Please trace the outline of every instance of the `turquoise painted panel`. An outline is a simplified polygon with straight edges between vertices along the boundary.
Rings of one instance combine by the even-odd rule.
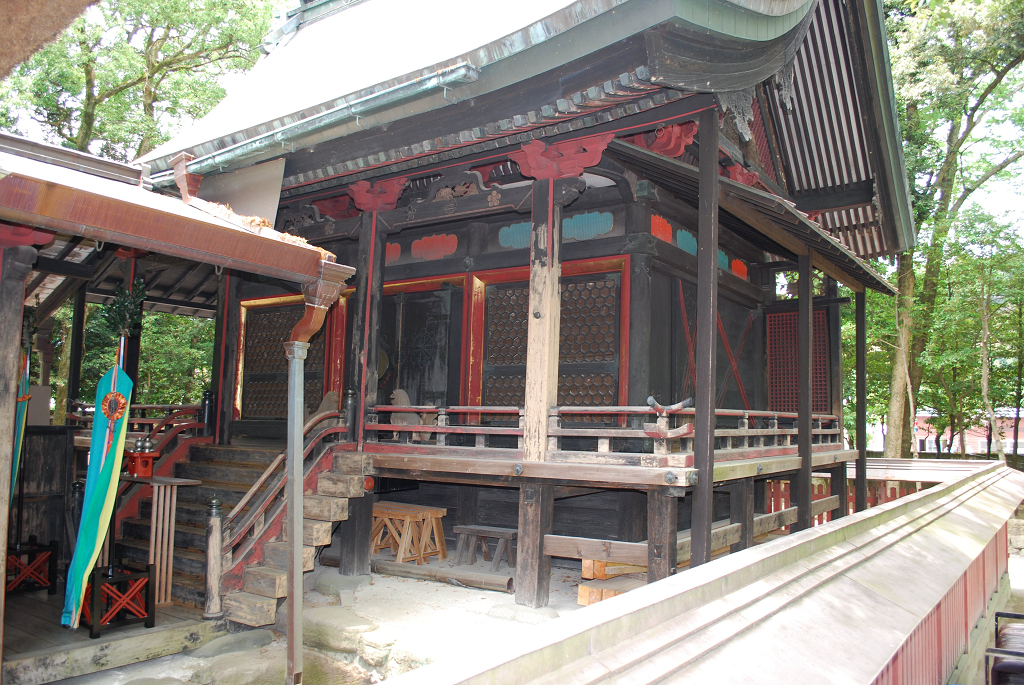
[[[613,225],[613,215],[609,212],[587,212],[562,220],[562,237],[578,240],[589,240],[611,232]]]
[[[697,251],[697,242],[696,237],[691,233],[681,229],[676,231],[676,242],[678,247],[691,254],[696,255]]]
[[[520,222],[499,228],[499,244],[503,247],[516,249],[520,249],[528,247],[530,242],[530,230],[531,226],[530,222]]]
[[[719,249],[718,252],[718,264],[719,268],[726,270],[730,270],[730,261],[728,257],[725,252]]]

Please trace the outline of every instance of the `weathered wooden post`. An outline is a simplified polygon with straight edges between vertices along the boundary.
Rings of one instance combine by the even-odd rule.
[[[26,278],[37,255],[35,248],[18,242],[4,242],[5,233],[0,229],[0,347],[4,352],[0,366],[0,540],[7,540],[9,519],[15,416],[20,361],[18,352],[21,348],[23,305]],[[4,597],[0,592],[0,643],[2,645]],[[0,567],[6,567],[6,543],[0,550]]]
[[[560,274],[561,210],[585,189],[587,183],[579,178],[587,167],[597,164],[614,133],[558,143],[549,147],[535,139],[510,156],[518,165],[523,175],[534,179],[532,193],[529,291],[524,429],[523,444],[524,460],[528,462],[544,461],[549,445],[549,413],[557,400],[560,308]],[[550,557],[544,554],[544,536],[550,533],[553,519],[553,485],[531,483],[520,487],[518,559],[515,585],[516,603],[539,608],[547,604],[550,581]]]
[[[711,526],[713,518],[713,492],[715,411],[718,296],[719,132],[718,109],[709,109],[701,112],[699,123],[698,226],[697,277],[696,380],[694,442],[694,459],[698,480],[693,490],[691,529],[691,567],[708,562],[711,556]]]
[[[793,503],[798,507],[797,520],[790,530],[797,531],[809,528],[814,524],[811,510],[812,500],[812,449],[813,427],[812,417],[813,327],[813,304],[812,269],[813,251],[808,250],[807,254],[798,255],[798,427],[798,453],[800,457],[800,469],[793,483],[795,492],[791,495]]]
[[[394,209],[406,183],[406,178],[394,178],[378,181],[372,188],[369,182],[361,181],[350,186],[348,191],[356,207],[362,211],[356,277],[356,292],[349,301],[355,303],[351,345],[346,371],[349,388],[353,393],[349,412],[349,395],[346,391],[346,410],[349,416],[350,438],[361,449],[367,438],[367,423],[376,423],[376,415],[368,410],[377,403],[377,367],[379,324],[385,260],[385,231],[379,220],[378,212]],[[339,557],[338,571],[341,575],[352,576],[370,574],[372,511],[373,499],[370,495],[349,500],[349,517],[338,525],[335,536]]]
[[[206,602],[204,614],[204,619],[211,620],[221,619],[224,615],[221,599],[221,581],[223,556],[222,552],[223,540],[221,499],[214,497],[209,500],[207,515],[206,562]]]
[[[856,360],[856,445],[858,453],[856,464],[856,476],[855,487],[856,511],[861,511],[867,508],[867,480],[866,391],[866,292],[862,290],[855,295]]]

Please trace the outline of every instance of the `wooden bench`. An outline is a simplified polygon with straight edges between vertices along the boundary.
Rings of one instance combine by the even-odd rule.
[[[995,612],[995,648],[988,648],[985,653],[985,665],[986,685],[995,685],[1024,683],[1024,623],[1005,623],[1000,629],[999,618],[1024,620],[1024,614],[1007,612]]]
[[[502,557],[505,556],[510,568],[515,568],[515,554],[511,542],[517,538],[518,531],[513,529],[488,526],[468,525],[458,525],[453,527],[453,532],[458,535],[457,548],[455,558],[456,565],[465,564],[471,565],[475,563],[477,546],[480,546],[485,561],[491,561],[490,571],[497,571]],[[487,538],[496,538],[498,542],[493,559],[491,559],[487,542]]]
[[[386,547],[391,549],[399,563],[414,561],[419,565],[429,562],[430,557],[437,556],[439,560],[447,559],[447,550],[441,520],[446,514],[446,508],[383,501],[373,504],[373,522],[371,534],[372,552],[376,553]]]

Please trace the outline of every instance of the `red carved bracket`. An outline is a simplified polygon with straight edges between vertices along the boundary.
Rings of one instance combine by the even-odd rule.
[[[187,164],[193,160],[194,156],[185,152],[181,152],[169,161],[173,167],[175,180],[180,192],[184,203],[189,205],[193,198],[197,198],[197,193],[203,177],[201,175],[188,173],[187,168]]]
[[[384,179],[372,186],[368,181],[360,181],[349,186],[347,190],[357,208],[362,211],[371,211],[375,212],[392,210],[396,207],[399,197],[407,182],[407,177]]]
[[[358,216],[359,213],[353,205],[351,195],[344,194],[334,197],[312,201],[311,204],[317,208],[321,215],[334,220],[338,220],[345,218]]]
[[[648,143],[647,138],[648,134],[639,134],[633,137],[633,143],[639,146],[666,157],[677,158],[684,154],[685,147],[693,143],[699,127],[698,122],[694,121],[688,121],[680,124],[674,124],[660,128],[655,133],[655,138],[653,142]]]
[[[0,223],[0,248],[22,246],[43,245],[52,241],[54,237],[52,233],[26,226]]]
[[[748,170],[738,163],[735,163],[720,171],[720,175],[725,175],[732,180],[742,183],[749,186],[754,186],[758,183],[760,179],[759,175],[755,172]]]
[[[583,174],[586,168],[597,164],[609,142],[615,137],[613,133],[577,139],[547,146],[538,139],[523,145],[521,150],[509,155],[510,159],[517,163],[523,175],[537,179],[555,179],[577,177]]]

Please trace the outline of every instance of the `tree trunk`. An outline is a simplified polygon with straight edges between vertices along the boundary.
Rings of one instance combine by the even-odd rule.
[[[1019,435],[1020,414],[1022,398],[1022,372],[1024,372],[1024,354],[1022,354],[1022,338],[1024,338],[1024,330],[1022,330],[1022,321],[1024,321],[1024,301],[1018,300],[1017,305],[1017,357],[1015,399],[1015,410],[1013,436],[1013,465],[1015,469],[1019,467],[1018,459],[1019,451],[1018,445]]]
[[[909,426],[907,421],[909,408],[907,403],[908,393],[907,383],[909,375],[907,365],[909,359],[912,330],[912,316],[911,309],[914,291],[914,276],[912,254],[908,252],[899,256],[898,276],[897,319],[897,330],[898,334],[890,385],[890,396],[887,420],[889,427],[886,437],[884,457],[889,458],[898,458],[909,456],[909,451],[903,452]]]
[[[990,398],[989,389],[989,351],[991,304],[991,293],[986,282],[984,270],[982,266],[981,283],[981,316],[982,330],[980,350],[981,360],[981,386],[983,403],[989,422],[989,436],[988,451],[991,455],[991,445],[994,436],[997,447],[998,460],[1002,462],[1006,461],[1001,434]]]

